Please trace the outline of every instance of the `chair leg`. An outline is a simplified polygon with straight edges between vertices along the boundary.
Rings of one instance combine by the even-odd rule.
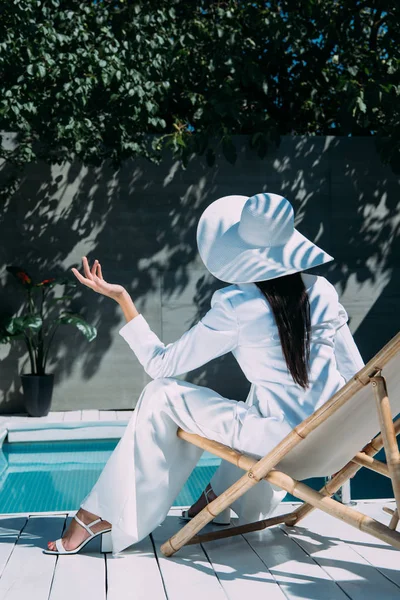
[[[399,522],[399,514],[397,510],[395,510],[391,520],[389,524],[389,529],[395,530],[396,529]]]
[[[399,522],[399,514],[397,509],[393,510],[387,507],[383,507],[383,511],[391,515],[392,517],[390,522],[388,526],[390,530],[391,529],[394,530],[396,529]]]
[[[400,549],[400,534],[378,521],[334,500],[327,495],[313,489],[282,472],[271,470],[265,478],[269,482],[283,489],[312,506],[321,510],[391,545],[396,548]],[[161,546],[161,552],[166,556],[172,556],[183,546],[189,543],[198,531],[206,524],[211,521],[214,515],[209,511],[207,516],[207,509],[220,500],[220,504],[224,507],[224,503],[229,504],[229,498],[233,496],[240,497],[249,487],[245,484],[247,476],[245,475],[219,497],[202,510],[196,517]],[[296,510],[288,516],[295,517]]]
[[[194,444],[208,449],[222,458],[246,470],[251,469],[232,486],[206,507],[190,522],[161,546],[161,550],[165,556],[171,556],[190,541],[198,532],[218,514],[259,481],[251,470],[257,461],[218,444],[218,449],[210,448],[210,442],[192,435],[179,430],[177,435]],[[348,519],[341,515],[339,518],[399,548],[400,542],[399,534],[375,520],[368,518],[356,511],[340,504],[330,498],[349,478],[354,476],[362,466],[350,461],[318,493],[305,485],[306,490],[311,490],[314,499],[309,501],[309,494],[303,496],[298,493],[294,494],[305,502],[302,506],[290,514],[290,524],[296,524],[314,509],[319,508],[335,516],[343,510],[351,510],[351,515]],[[366,455],[373,456],[383,447],[383,433],[379,433],[363,450]],[[400,433],[400,417],[392,425],[395,436]],[[256,463],[265,470],[273,469],[274,463],[261,464],[263,460]],[[339,506],[338,510],[334,511],[324,508],[332,502]],[[291,488],[271,480],[283,489],[292,493]],[[270,471],[265,479],[269,480],[278,473]],[[286,453],[297,444],[293,443],[289,448],[285,448]],[[296,490],[303,484],[295,483]],[[199,438],[199,442],[193,441],[192,437]],[[373,523],[370,528],[369,523]]]
[[[397,441],[395,427],[393,420],[390,404],[387,392],[386,383],[384,377],[377,375],[371,378],[371,384],[374,391],[383,440],[383,444],[385,449],[386,459],[388,470],[391,478],[397,509],[397,515],[400,511],[400,454]]]
[[[267,519],[262,520],[223,530],[224,531],[215,531],[200,535],[194,536],[186,545],[196,544],[234,536],[265,529],[281,523],[288,525],[293,525],[295,520],[292,513],[286,513],[288,514],[281,515]]]
[[[318,491],[323,496],[330,497],[337,492],[342,485],[357,473],[361,466],[349,461],[349,463],[344,467],[322,488]],[[306,501],[305,503],[295,510],[292,514],[296,516],[295,524],[297,524],[316,508],[316,507]],[[365,448],[362,452],[366,452]]]
[[[291,477],[284,473],[272,470],[266,477],[268,481],[284,489],[296,497],[329,514],[391,545],[396,548],[400,549],[400,533],[389,529],[386,525],[348,506],[346,506],[321,493],[314,490],[305,484],[297,481]]]
[[[171,556],[190,541],[195,535],[217,515],[232,504],[235,500],[241,496],[252,487],[258,483],[258,480],[250,476],[249,473],[245,473],[241,478],[237,480],[234,484],[204,508],[189,522],[180,530],[166,542],[161,547],[161,552],[166,556]]]

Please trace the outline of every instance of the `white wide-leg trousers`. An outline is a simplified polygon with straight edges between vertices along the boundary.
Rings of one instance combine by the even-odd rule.
[[[202,454],[202,450],[177,437],[177,428],[209,438],[241,451],[261,456],[270,450],[286,434],[270,423],[272,435],[268,436],[267,418],[246,418],[249,407],[246,403],[227,399],[210,389],[172,378],[160,378],[152,381],[144,389],[124,433],[92,489],[81,504],[83,508],[109,521],[112,525],[113,555],[142,539],[156,528],[165,519],[172,504]],[[233,509],[244,522],[265,518],[272,512],[286,494],[263,480],[232,505]],[[243,475],[243,471],[224,461],[210,481],[215,493],[219,494]]]

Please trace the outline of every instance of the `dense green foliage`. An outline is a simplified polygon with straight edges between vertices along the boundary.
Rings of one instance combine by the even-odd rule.
[[[376,135],[384,159],[400,171],[400,83],[399,79],[400,7],[394,0],[280,0],[245,2],[236,0],[216,1],[196,0],[116,0],[95,2],[72,0],[2,0],[0,8],[0,130],[18,132],[20,142],[15,150],[3,149],[2,154],[9,160],[24,162],[40,157],[50,162],[68,159],[75,155],[86,164],[99,164],[105,159],[111,159],[116,167],[128,156],[143,156],[156,159],[164,146],[169,146],[186,161],[192,152],[205,155],[209,164],[213,164],[216,146],[221,145],[227,160],[235,162],[235,147],[231,140],[233,134],[249,134],[249,143],[263,156],[271,143],[283,134],[336,135]]]

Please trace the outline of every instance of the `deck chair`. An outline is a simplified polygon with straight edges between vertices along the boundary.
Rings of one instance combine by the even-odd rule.
[[[207,505],[199,514],[160,547],[164,556],[171,556],[183,546],[259,530],[281,523],[293,526],[316,508],[321,510],[395,547],[400,549],[400,532],[396,531],[400,512],[400,459],[397,436],[400,432],[400,417],[393,422],[393,416],[400,414],[400,332],[394,338],[328,401],[293,430],[270,452],[259,460],[204,437],[178,430],[179,437],[243,469],[246,473],[228,489]],[[200,535],[196,535],[205,525],[264,478],[304,502],[292,512],[260,521]],[[391,479],[396,507],[393,511],[385,507],[392,517],[388,526],[332,498],[336,491],[363,466]],[[300,481],[312,477],[330,477],[335,474],[320,491],[314,490]],[[386,463],[373,458],[383,447],[385,449]]]

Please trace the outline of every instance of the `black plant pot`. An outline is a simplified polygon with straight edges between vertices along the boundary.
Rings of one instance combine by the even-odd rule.
[[[24,405],[28,414],[33,417],[37,417],[46,416],[50,409],[53,390],[54,374],[46,374],[42,375],[32,374],[21,374],[22,383],[24,398]]]

